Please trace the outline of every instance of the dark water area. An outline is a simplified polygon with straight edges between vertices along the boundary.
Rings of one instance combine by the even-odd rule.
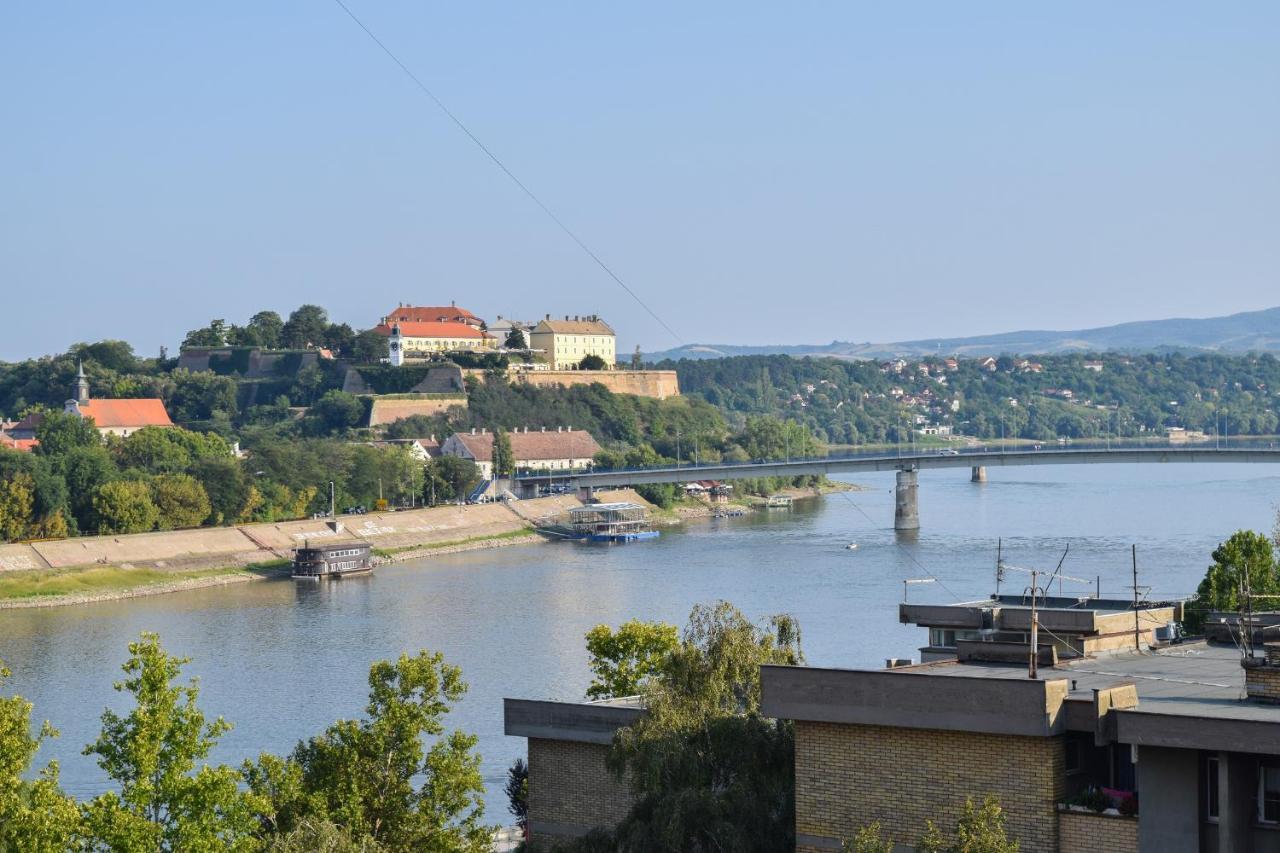
[[[106,787],[104,774],[79,751],[96,736],[103,707],[125,707],[112,689],[129,642],[143,631],[157,631],[169,651],[193,658],[185,672],[200,677],[202,708],[235,724],[214,753],[214,761],[237,762],[264,750],[281,753],[338,718],[362,714],[370,662],[425,648],[440,651],[463,670],[471,690],[447,723],[479,735],[492,822],[508,820],[501,785],[507,765],[524,751],[524,740],[502,734],[502,697],[579,700],[589,681],[583,635],[591,626],[639,617],[683,624],[692,604],[727,598],[756,619],[786,611],[800,620],[805,652],[813,666],[880,667],[887,656],[917,656],[925,633],[896,619],[906,580],[934,576],[937,582],[909,587],[911,601],[940,601],[985,597],[993,592],[996,540],[1002,536],[1008,563],[1051,570],[1069,544],[1065,573],[1092,580],[1100,575],[1103,593],[1130,596],[1130,544],[1137,544],[1141,584],[1152,587],[1150,598],[1192,594],[1216,544],[1239,528],[1271,531],[1280,497],[1280,471],[1259,465],[1075,466],[990,470],[990,482],[972,485],[967,470],[922,472],[920,479],[921,532],[910,537],[893,533],[892,474],[858,477],[867,490],[798,503],[790,510],[760,512],[738,519],[695,521],[654,541],[623,546],[550,543],[442,556],[380,568],[373,577],[320,585],[262,582],[97,605],[0,612],[0,654],[15,674],[7,688],[34,701],[36,719],[49,719],[63,734],[40,752],[37,761],[60,760],[66,789],[83,798]],[[1026,581],[1011,574],[1005,591],[1019,591]],[[1084,594],[1093,589],[1067,584],[1064,592]]]

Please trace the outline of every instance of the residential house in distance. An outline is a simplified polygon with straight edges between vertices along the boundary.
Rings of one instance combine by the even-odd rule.
[[[378,440],[367,442],[368,446],[379,447],[405,447],[416,462],[425,463],[441,455],[441,444],[433,435],[427,438]]]
[[[517,471],[543,471],[561,473],[585,470],[591,466],[594,456],[601,448],[588,431],[569,428],[543,429],[531,431],[527,427],[508,432]],[[469,459],[477,465],[486,481],[493,480],[493,456],[494,434],[484,429],[473,431],[456,433],[448,437],[441,446],[441,453]]]
[[[562,320],[553,320],[549,314],[533,328],[529,337],[533,349],[543,351],[553,370],[571,370],[576,368],[583,358],[589,355],[596,355],[604,361],[608,370],[616,367],[616,336],[611,327],[596,315],[566,317]]]
[[[64,411],[84,417],[92,418],[100,434],[125,437],[145,427],[174,427],[161,399],[151,398],[91,399],[88,381],[80,365],[74,389],[74,397],[66,402]]]

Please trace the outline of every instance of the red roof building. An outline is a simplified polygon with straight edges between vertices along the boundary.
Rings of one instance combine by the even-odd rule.
[[[439,322],[462,323],[479,329],[484,321],[466,309],[451,304],[450,306],[411,306],[401,305],[383,317],[382,325],[389,326],[394,323],[430,323]]]
[[[90,399],[89,384],[81,365],[74,388],[74,398],[67,401],[64,408],[65,412],[85,417],[92,418],[101,435],[113,434],[125,437],[145,427],[174,427],[161,399],[151,398]]]
[[[477,327],[463,323],[439,320],[440,321],[396,321],[390,324],[383,323],[373,329],[379,335],[392,336],[393,328],[398,327],[403,338],[462,340],[482,341],[487,336]]]
[[[601,448],[591,434],[584,430],[565,429],[530,431],[526,429],[508,432],[516,468],[522,470],[572,471],[587,469]],[[476,463],[485,479],[491,479],[494,438],[493,432],[456,433],[448,437],[441,447],[441,453],[469,459]]]

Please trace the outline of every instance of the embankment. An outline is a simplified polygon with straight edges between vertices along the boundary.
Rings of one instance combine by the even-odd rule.
[[[335,531],[322,519],[116,536],[83,537],[26,544],[0,545],[0,608],[47,606],[131,597],[280,576],[280,561],[289,558],[291,549],[309,541],[329,539],[361,539],[369,542],[379,556],[393,560],[539,541],[531,528],[538,523],[563,517],[577,499],[562,496],[521,502],[517,505],[495,504],[440,507],[339,518],[343,529]]]

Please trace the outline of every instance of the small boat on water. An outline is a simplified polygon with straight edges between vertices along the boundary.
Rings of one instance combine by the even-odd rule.
[[[793,503],[793,496],[782,494],[776,494],[768,497],[765,504],[766,508],[791,508]]]
[[[859,546],[857,542],[853,542],[846,545],[846,550],[857,550]]]
[[[375,564],[369,543],[358,541],[342,541],[314,545],[309,542],[294,550],[292,573],[293,579],[310,580],[335,579],[355,575],[364,575],[372,572]]]

